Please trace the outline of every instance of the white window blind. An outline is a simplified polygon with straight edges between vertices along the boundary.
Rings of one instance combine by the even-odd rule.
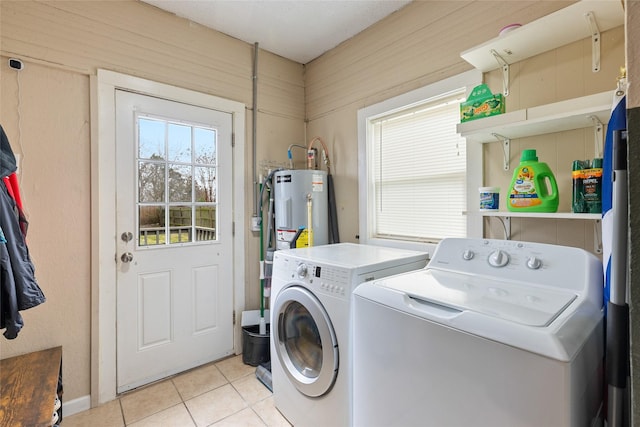
[[[370,177],[371,181],[369,200],[375,204],[369,208],[373,215],[373,237],[377,238],[429,242],[436,242],[445,237],[466,237],[466,219],[463,214],[466,209],[466,141],[456,133],[456,125],[459,121],[459,104],[464,100],[465,90],[458,90],[431,99],[423,103],[385,115],[380,115],[370,120],[369,125],[368,145],[371,149]]]

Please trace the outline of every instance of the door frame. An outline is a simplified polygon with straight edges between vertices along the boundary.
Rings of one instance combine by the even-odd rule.
[[[91,281],[91,407],[116,399],[116,282],[117,264],[115,258],[117,251],[116,221],[115,130],[115,90],[120,89],[221,111],[232,114],[233,162],[232,188],[234,233],[232,238],[233,252],[233,289],[235,313],[241,313],[244,308],[245,257],[244,252],[245,233],[244,170],[245,144],[245,105],[239,102],[106,70],[98,69],[96,75],[91,76]],[[237,354],[241,348],[241,328],[239,322],[234,322],[234,350]]]

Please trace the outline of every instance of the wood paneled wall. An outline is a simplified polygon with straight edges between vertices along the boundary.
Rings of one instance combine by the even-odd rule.
[[[334,169],[341,238],[357,242],[358,226],[358,201],[351,196],[358,188],[358,153],[357,110],[470,69],[471,65],[462,60],[460,53],[495,37],[503,26],[516,22],[524,24],[565,7],[574,2],[522,1],[513,2],[477,1],[419,1],[411,4],[317,59],[306,65],[307,114],[309,134],[323,136],[334,154]],[[515,110],[614,89],[619,67],[624,64],[624,33],[621,27],[604,33],[602,39],[602,70],[598,73],[591,73],[591,44],[589,38],[515,64],[511,69],[511,94],[506,99],[507,112]],[[571,159],[594,158],[594,146],[591,129],[512,142],[511,163],[516,166],[523,148],[538,148],[540,160],[548,162],[561,184],[561,210],[568,211],[571,198]],[[520,220],[514,224],[513,239],[543,241],[594,249],[593,224],[582,221],[548,221]],[[502,171],[502,150],[499,144],[484,144],[484,182],[478,182],[478,186],[488,185],[502,187],[502,208],[513,169],[508,172]],[[495,93],[503,90],[500,70],[485,74],[485,81]],[[504,238],[503,230],[497,219],[486,220],[487,237]],[[426,168],[430,159],[425,159]]]
[[[69,400],[90,394],[90,250],[89,164],[89,76],[103,68],[236,100],[251,108],[253,46],[137,1],[17,1],[0,1],[0,120],[12,141],[20,141],[23,152],[23,186],[33,231],[30,246],[49,302],[26,316],[23,339],[13,342],[0,341],[2,357],[62,344],[65,351],[65,398]],[[459,53],[495,36],[502,27],[513,22],[526,23],[568,5],[573,1],[416,1],[305,66],[261,50],[258,59],[258,162],[286,162],[286,147],[292,143],[303,143],[318,134],[329,144],[336,189],[341,239],[357,242],[358,224],[358,162],[356,117],[358,109],[470,69]],[[615,76],[623,54],[622,37],[615,30],[603,40],[604,66],[598,77],[572,71],[583,65],[590,53],[581,42],[569,50],[559,49],[518,68],[514,83],[515,95],[507,100],[507,109],[520,108],[531,102],[546,102],[605,90]],[[258,308],[257,236],[248,233],[245,252],[247,257],[246,309]],[[523,237],[542,235],[551,240],[566,241],[561,232],[563,224],[544,225],[539,234],[534,225],[523,225]],[[248,221],[251,215],[251,149],[247,149],[245,197]],[[6,64],[6,58],[15,56],[26,62],[20,78]],[[487,146],[485,165],[491,169],[501,154]],[[544,158],[557,162],[553,167],[564,168],[557,160],[569,154],[544,151]],[[502,172],[485,176],[487,183],[503,183]],[[591,231],[582,229],[575,244],[586,244]],[[501,90],[494,74],[485,77],[494,91]],[[252,134],[251,115],[247,110],[247,148]],[[578,135],[578,147],[586,147],[588,135]],[[70,230],[64,215],[69,214],[75,227]],[[514,148],[511,161],[520,155]]]
[[[31,224],[30,248],[42,286],[49,300],[43,306],[24,312],[26,326],[17,340],[10,342],[0,338],[0,355],[4,357],[58,345],[64,347],[65,402],[90,394],[90,336],[91,314],[90,273],[90,104],[89,77],[101,68],[214,95],[243,103],[247,106],[245,145],[246,186],[244,190],[247,224],[235,226],[248,229],[253,207],[252,188],[252,79],[254,46],[135,0],[115,1],[21,1],[3,0],[0,4],[0,90],[0,120],[10,139],[15,152],[22,155],[22,185]],[[304,143],[304,69],[302,65],[260,49],[258,60],[258,84],[257,159],[261,162],[287,162],[286,149],[290,143]],[[246,271],[245,303],[247,309],[259,308],[258,233],[247,232],[245,241]],[[26,68],[18,74],[7,66],[7,57],[21,58]]]

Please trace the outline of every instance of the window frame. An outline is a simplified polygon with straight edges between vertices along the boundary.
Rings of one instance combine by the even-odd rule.
[[[360,109],[357,116],[358,126],[358,166],[359,188],[359,243],[425,251],[432,254],[436,247],[437,243],[429,243],[378,238],[374,237],[375,200],[373,196],[373,179],[371,175],[372,154],[370,149],[369,140],[371,133],[372,120],[382,115],[389,114],[414,106],[451,91],[463,88],[468,96],[474,87],[482,83],[482,72],[476,69],[468,71],[417,89]],[[482,144],[467,144],[466,151],[466,162],[467,212],[475,204],[479,203],[475,188],[482,185]],[[467,215],[467,237],[482,237],[482,216]]]

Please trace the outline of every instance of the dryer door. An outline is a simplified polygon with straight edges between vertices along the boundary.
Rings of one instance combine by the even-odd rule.
[[[292,383],[301,393],[311,397],[322,396],[330,390],[334,383],[337,375],[339,358],[337,338],[329,317],[321,302],[307,288],[297,285],[292,285],[279,292],[272,309],[275,315],[274,319],[277,324],[272,326],[272,330],[277,356],[284,370]]]

